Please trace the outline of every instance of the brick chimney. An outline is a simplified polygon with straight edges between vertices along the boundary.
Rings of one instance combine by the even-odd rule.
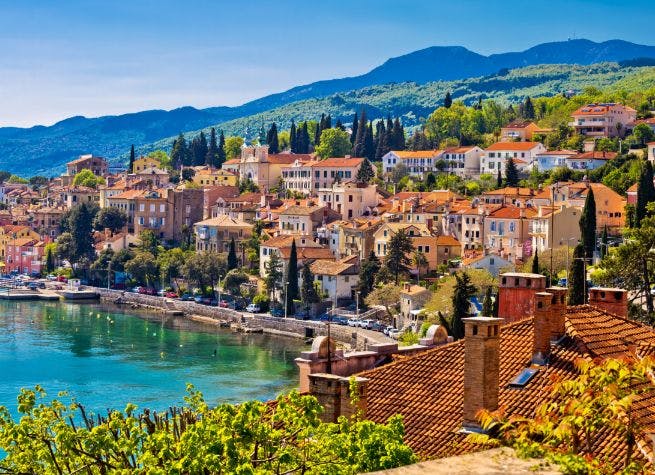
[[[354,414],[357,410],[361,411],[364,416],[366,412],[366,390],[368,379],[355,376],[355,380],[358,393],[358,401],[356,405],[353,405],[350,390],[350,378],[323,373],[309,375],[310,384],[309,391],[312,396],[316,397],[319,403],[325,409],[320,418],[325,422],[336,422],[341,415],[348,417]]]
[[[598,288],[594,287],[589,289],[589,305],[593,306],[606,311],[623,317],[627,317],[628,311],[627,291],[619,288]]]
[[[500,275],[499,296],[499,316],[508,322],[512,322],[527,318],[533,315],[535,303],[535,294],[545,290],[545,276],[539,274],[523,273],[505,273]]]
[[[538,292],[535,296],[535,304],[533,324],[533,350],[532,363],[538,365],[544,365],[550,352],[552,318],[552,307],[551,302],[554,296],[550,293],[546,292]]]
[[[497,318],[475,317],[463,319],[465,326],[464,394],[463,403],[463,430],[481,431],[476,415],[482,409],[493,411],[498,408],[499,381],[500,331],[500,325],[503,319]]]
[[[563,287],[554,287],[546,288],[546,292],[547,292],[553,295],[551,302],[551,312],[552,316],[551,325],[551,341],[556,341],[564,336],[566,332],[565,327],[565,319],[567,307],[566,301],[567,293],[567,289]]]

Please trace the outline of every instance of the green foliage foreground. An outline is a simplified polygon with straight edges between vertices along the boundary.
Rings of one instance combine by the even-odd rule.
[[[6,458],[0,461],[0,473],[79,474],[137,473],[142,474],[352,474],[396,467],[417,461],[415,455],[403,442],[404,425],[400,416],[392,417],[387,424],[378,424],[356,417],[340,417],[337,423],[322,423],[319,417],[323,410],[314,397],[301,395],[295,392],[279,397],[274,405],[252,400],[239,405],[225,404],[209,409],[200,393],[188,386],[187,407],[159,414],[145,410],[139,413],[133,404],[128,404],[123,412],[113,410],[104,417],[88,415],[82,406],[74,402],[67,404],[57,400],[47,403],[43,400],[45,394],[39,386],[34,391],[23,389],[18,397],[19,420],[14,420],[5,407],[0,407],[0,448],[6,452]]]

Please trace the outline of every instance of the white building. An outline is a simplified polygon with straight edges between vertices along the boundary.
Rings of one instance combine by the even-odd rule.
[[[507,161],[512,158],[519,171],[524,172],[530,172],[537,155],[547,151],[545,146],[538,142],[497,142],[486,149],[480,160],[480,174],[488,174],[497,175],[498,170],[504,175]]]
[[[319,259],[314,261],[310,266],[315,282],[319,282],[322,291],[327,294],[327,298],[331,300],[350,299],[354,296],[354,287],[358,285],[359,279],[357,264],[358,259],[357,256],[350,256],[339,261],[335,261]]]
[[[548,151],[535,155],[536,160],[535,163],[539,172],[549,171],[559,167],[567,167],[567,159],[579,154],[577,151],[565,150],[558,150],[556,151]]]
[[[383,169],[384,173],[391,173],[397,165],[402,164],[407,168],[407,172],[411,176],[422,178],[428,173],[437,171],[436,164],[440,159],[443,151],[439,150],[429,150],[425,151],[390,151],[382,157]]]
[[[478,177],[480,172],[480,159],[484,152],[484,150],[477,146],[463,146],[459,147],[447,148],[443,153],[440,158],[445,160],[447,166],[446,170],[464,178]]]
[[[617,158],[617,152],[590,151],[574,155],[566,159],[567,167],[573,170],[578,170],[583,171],[596,169],[606,164],[610,160]]]
[[[286,189],[302,193],[308,195],[314,195],[318,189],[330,187],[337,182],[354,180],[364,159],[347,157],[345,158],[329,158],[324,160],[312,161],[306,161],[298,160],[287,166],[282,167],[282,177]]]

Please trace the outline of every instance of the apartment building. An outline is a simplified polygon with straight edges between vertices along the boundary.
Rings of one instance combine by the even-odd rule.
[[[501,175],[505,173],[506,165],[509,159],[513,160],[519,171],[526,173],[530,171],[537,155],[546,152],[546,147],[542,144],[538,142],[498,142],[488,147],[480,159],[480,173],[493,174],[495,177],[500,170]]]
[[[568,125],[574,129],[577,134],[584,135],[590,137],[625,137],[628,128],[636,121],[636,110],[618,103],[592,103],[584,106],[572,113],[572,121]]]
[[[314,161],[316,160],[308,161],[296,160],[291,164],[282,168],[282,178],[284,182],[285,189],[309,195],[315,195],[319,189],[331,188],[333,184],[355,180],[360,167],[364,159],[362,158],[355,158],[347,157],[345,158],[329,158],[324,160]]]

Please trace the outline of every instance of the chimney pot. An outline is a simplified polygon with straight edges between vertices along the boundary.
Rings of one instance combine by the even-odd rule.
[[[541,365],[545,364],[547,356],[550,352],[552,313],[551,303],[552,303],[553,294],[546,292],[539,292],[535,294],[535,305],[533,323],[533,354],[532,361],[534,364]]]
[[[595,287],[590,289],[589,290],[589,303],[590,305],[625,318],[628,313],[627,291],[619,288],[601,288]]]

